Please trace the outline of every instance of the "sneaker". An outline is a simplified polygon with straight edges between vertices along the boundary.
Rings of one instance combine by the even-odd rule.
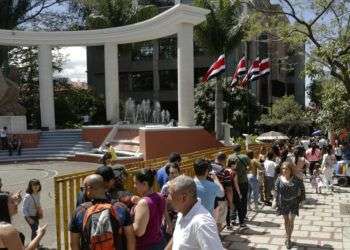
[[[267,200],[264,204],[267,206],[272,206],[272,202],[268,201]]]
[[[233,230],[233,227],[231,225],[227,225],[229,226],[226,226],[226,230],[231,230],[229,231]]]
[[[244,229],[247,228],[247,225],[244,223],[240,224],[239,227],[240,229]]]

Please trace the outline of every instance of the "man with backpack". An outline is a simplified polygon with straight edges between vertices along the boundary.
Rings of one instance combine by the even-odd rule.
[[[84,190],[87,197],[91,201],[80,204],[73,213],[69,227],[71,243],[70,245],[72,250],[98,250],[102,249],[107,250],[135,250],[135,238],[132,226],[132,220],[126,207],[122,204],[118,202],[112,203],[106,197],[104,180],[101,175],[93,174],[88,176],[84,180]]]
[[[114,188],[115,182],[115,174],[112,168],[108,166],[103,165],[103,166],[98,167],[95,172],[95,174],[102,176],[104,184],[105,192],[106,196],[108,200],[112,200],[111,194],[111,190]],[[76,207],[77,207],[81,204],[90,200],[86,195],[86,194],[85,190],[80,190],[77,197]]]

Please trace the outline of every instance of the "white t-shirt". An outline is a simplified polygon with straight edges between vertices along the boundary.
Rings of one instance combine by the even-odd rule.
[[[209,212],[201,204],[200,198],[197,202],[193,207],[184,217],[181,213],[178,213],[175,229],[173,235],[173,241],[172,250],[222,250],[224,249],[221,242],[217,228],[216,222]]]
[[[275,177],[275,171],[277,164],[274,162],[270,160],[265,160],[264,165],[265,171],[265,175],[269,177]]]
[[[1,129],[0,132],[0,137],[2,138],[6,138],[7,136],[7,132],[5,130]]]

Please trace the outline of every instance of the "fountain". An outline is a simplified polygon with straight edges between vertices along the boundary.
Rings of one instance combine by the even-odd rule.
[[[161,109],[160,101],[154,101],[152,107],[150,99],[143,99],[140,103],[136,104],[132,98],[128,98],[125,103],[124,124],[140,124],[144,125],[146,124],[151,125],[155,125],[155,124],[159,125],[163,124],[164,125],[169,123],[171,119],[170,112],[167,110]]]

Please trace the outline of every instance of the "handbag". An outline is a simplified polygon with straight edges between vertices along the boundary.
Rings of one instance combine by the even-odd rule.
[[[41,207],[38,207],[36,202],[33,196],[31,194],[32,199],[33,199],[36,210],[36,216],[39,220],[43,218],[43,211]]]

